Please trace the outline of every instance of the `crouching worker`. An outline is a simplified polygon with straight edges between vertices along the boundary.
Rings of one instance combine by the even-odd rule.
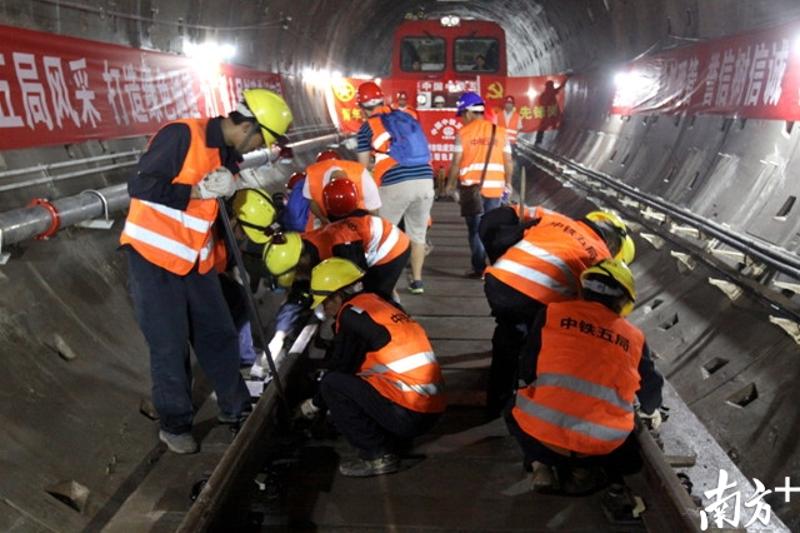
[[[311,276],[312,307],[321,306],[326,316],[335,318],[333,344],[327,355],[326,365],[329,369],[320,382],[320,395],[305,401],[301,409],[305,415],[327,407],[334,425],[358,451],[358,457],[340,464],[339,470],[344,476],[365,477],[396,472],[400,464],[398,453],[409,446],[412,439],[423,434],[432,428],[445,408],[442,374],[424,329],[396,304],[376,294],[363,291],[364,271],[351,262],[340,258],[330,258],[313,268]]]
[[[529,385],[517,391],[515,404],[505,414],[510,433],[518,440],[525,455],[525,464],[532,467],[534,490],[578,495],[593,492],[608,482],[622,483],[621,476],[636,472],[642,466],[634,430],[634,399],[638,396],[640,416],[654,428],[660,424],[662,377],[655,368],[642,332],[624,318],[632,311],[636,295],[633,277],[626,264],[614,259],[606,259],[587,269],[581,275],[582,299],[549,304],[537,317],[521,359],[521,377]]]

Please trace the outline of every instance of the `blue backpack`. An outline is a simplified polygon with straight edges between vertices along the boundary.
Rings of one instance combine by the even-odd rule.
[[[303,196],[303,187],[306,180],[301,180],[291,190],[286,207],[282,212],[280,218],[281,224],[285,230],[301,232],[305,231],[306,225],[308,219],[310,201]]]
[[[391,139],[388,155],[402,166],[411,166],[429,164],[431,157],[427,139],[418,121],[403,111],[396,110],[389,113],[381,114],[380,118],[383,126],[390,135]]]

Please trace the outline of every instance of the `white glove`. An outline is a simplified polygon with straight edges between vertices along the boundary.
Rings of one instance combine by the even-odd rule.
[[[653,412],[648,414],[643,412],[639,411],[638,416],[647,427],[652,430],[657,430],[660,426],[662,422],[662,415],[660,409],[656,408]]]
[[[226,167],[219,167],[206,175],[196,186],[197,196],[201,199],[214,199],[220,197],[231,197],[236,191],[236,183],[233,175]]]
[[[320,408],[315,405],[312,398],[308,398],[301,403],[299,407],[299,415],[308,420],[313,419],[316,414],[320,411]]]
[[[269,342],[268,347],[269,352],[273,360],[277,362],[277,358],[283,347],[286,334],[285,332],[279,330],[275,332],[275,333],[271,341]]]

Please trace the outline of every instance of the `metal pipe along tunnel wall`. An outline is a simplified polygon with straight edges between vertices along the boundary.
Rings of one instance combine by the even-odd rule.
[[[120,223],[111,232],[68,229],[49,241],[23,243],[12,248],[12,260],[0,269],[0,348],[6,370],[0,378],[3,466],[0,482],[0,530],[30,523],[57,530],[84,528],[136,470],[152,446],[152,423],[140,413],[141,400],[149,395],[147,351],[127,297],[125,264],[116,247]],[[181,35],[231,37],[242,51],[238,61],[256,68],[283,73],[298,127],[331,126],[320,89],[302,81],[305,68],[386,74],[393,28],[408,12],[449,13],[498,21],[507,32],[510,75],[544,74],[568,70],[608,80],[615,65],[654,47],[722,36],[800,16],[800,6],[791,0],[723,1],[566,0],[467,2],[396,2],[364,0],[353,7],[339,1],[291,2],[287,1],[125,0],[94,2],[89,10],[82,3],[9,0],[0,3],[0,23],[140,47],[176,52]],[[797,442],[800,360],[796,343],[768,318],[777,312],[747,292],[734,301],[707,280],[720,276],[701,263],[690,269],[669,254],[682,248],[671,240],[655,247],[636,234],[640,257],[634,267],[642,298],[633,319],[645,330],[671,382],[747,475],[772,483],[798,470],[800,455]],[[739,120],[718,116],[635,116],[626,121],[605,113],[611,92],[568,90],[563,131],[546,139],[546,148],[715,220],[794,251],[799,248],[797,205],[784,214],[788,199],[800,195],[796,157],[799,129],[778,121]],[[0,171],[143,148],[145,139],[135,138],[0,153]],[[56,198],[124,182],[128,169],[117,169],[53,183],[42,183],[0,193],[0,211],[24,206],[33,196]],[[550,181],[529,172],[528,201],[578,215],[590,205]],[[86,509],[78,515],[44,490],[64,479],[78,480],[92,491]],[[627,213],[647,234],[659,230],[633,210]],[[781,510],[791,527],[800,524],[789,509]],[[768,286],[787,279],[776,277],[756,280]],[[204,28],[252,27],[242,31]],[[18,179],[0,177],[0,187]],[[129,19],[111,12],[137,14]],[[797,303],[787,294],[787,307]]]

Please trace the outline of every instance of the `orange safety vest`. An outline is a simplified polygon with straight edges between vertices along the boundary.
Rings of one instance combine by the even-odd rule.
[[[368,118],[367,121],[371,129],[372,133],[371,145],[375,159],[375,163],[372,170],[373,177],[377,185],[381,185],[383,175],[389,170],[399,163],[388,155],[391,144],[391,135],[384,127],[379,114],[392,112],[391,108],[384,106],[379,113]]]
[[[366,313],[374,322],[388,329],[390,341],[377,351],[368,352],[357,373],[361,378],[365,380],[380,394],[391,401],[412,411],[424,413],[438,413],[444,411],[446,402],[443,390],[444,382],[441,371],[425,331],[422,326],[398,308],[372,293],[361,293],[349,300],[341,309],[350,308],[359,313]],[[340,311],[336,323],[336,332],[339,330]]]
[[[506,123],[505,114],[505,110],[502,108],[495,110],[496,124],[506,129],[508,141],[512,144],[516,144],[518,132],[521,124],[520,120],[520,116],[516,108],[513,109],[509,123]]]
[[[639,363],[642,355],[645,338],[640,330],[600,303],[579,300],[552,304],[547,307],[545,324],[541,333],[541,348],[537,359],[536,380],[528,387],[518,390],[512,414],[522,430],[545,444],[573,452],[591,455],[608,454],[624,442],[634,427],[634,397],[640,386]]]
[[[177,275],[184,275],[191,271],[197,262],[199,274],[205,274],[215,267],[219,270],[224,270],[226,254],[223,240],[215,239],[213,225],[219,212],[217,199],[191,199],[185,211],[131,197],[128,215],[120,239],[120,245],[130,245],[148,261]],[[171,183],[195,186],[210,172],[222,166],[219,148],[206,146],[206,129],[209,119],[182,119],[170,122],[186,124],[189,128],[191,136],[190,145],[180,171]]]
[[[459,130],[457,134],[460,140],[462,151],[462,155],[459,172],[459,178],[461,185],[476,185],[480,183],[481,177],[486,159],[487,149],[491,135],[492,123],[485,119],[477,119]],[[496,131],[494,145],[492,149],[483,186],[481,190],[481,195],[487,198],[501,198],[506,182],[505,178],[504,149],[506,142],[506,132],[503,127],[497,126]]]
[[[309,189],[312,200],[317,203],[322,213],[327,217],[327,213],[324,205],[323,190],[326,184],[325,176],[331,174],[333,169],[340,169],[346,174],[348,179],[354,183],[359,199],[356,209],[365,209],[362,176],[366,169],[363,165],[355,161],[331,159],[309,165],[306,170],[307,179],[309,184]],[[306,227],[306,231],[310,231],[321,225],[317,218],[310,211]]]
[[[536,301],[545,304],[573,299],[577,296],[580,275],[585,269],[603,259],[611,257],[605,241],[586,224],[555,212],[542,212],[540,222],[526,230],[522,239],[509,249],[491,266],[487,268],[487,273]]]
[[[303,234],[303,239],[310,242],[316,247],[321,260],[334,257],[334,246],[360,241],[363,245],[367,267],[383,265],[395,259],[408,249],[410,244],[409,239],[405,233],[387,220],[377,216],[366,215],[349,217],[329,224],[316,230]]]

